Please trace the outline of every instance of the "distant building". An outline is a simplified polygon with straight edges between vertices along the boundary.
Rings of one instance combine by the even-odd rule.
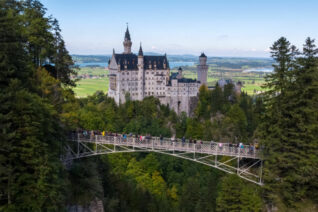
[[[225,85],[229,84],[233,84],[234,85],[234,89],[235,93],[239,95],[240,94],[241,94],[242,83],[239,81],[236,83],[235,83],[230,79],[225,79],[221,78],[223,79],[218,80],[218,86],[222,88],[223,89]]]

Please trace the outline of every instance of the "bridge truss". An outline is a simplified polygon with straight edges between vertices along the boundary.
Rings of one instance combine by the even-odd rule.
[[[248,145],[243,148],[230,146],[226,144],[214,142],[195,143],[171,141],[170,139],[165,139],[161,140],[157,137],[153,137],[149,139],[141,140],[133,137],[123,138],[120,136],[104,136],[100,135],[88,136],[83,136],[82,134],[78,134],[72,138],[70,143],[66,147],[66,154],[61,159],[67,167],[71,165],[73,160],[88,157],[99,155],[118,153],[147,152],[152,152],[169,155],[175,157],[184,159],[209,166],[221,170],[230,174],[235,174],[244,179],[259,185],[263,185],[262,178],[262,173],[263,163],[259,150],[250,148]]]

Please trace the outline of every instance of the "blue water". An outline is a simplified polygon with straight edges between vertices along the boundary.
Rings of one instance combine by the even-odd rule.
[[[176,67],[185,66],[192,66],[196,63],[192,62],[169,62],[170,67],[171,69]],[[95,62],[93,63],[77,63],[74,65],[78,65],[80,67],[93,66],[108,67],[108,63],[103,63]]]
[[[176,67],[185,66],[192,66],[196,63],[192,62],[169,62],[170,68],[172,69]]]
[[[78,65],[80,67],[92,66],[96,66],[107,67],[108,65],[108,63],[103,63],[95,62],[93,63],[77,63],[74,65]]]
[[[268,73],[273,72],[273,68],[272,67],[270,68],[253,68],[244,70],[243,72],[264,72]]]

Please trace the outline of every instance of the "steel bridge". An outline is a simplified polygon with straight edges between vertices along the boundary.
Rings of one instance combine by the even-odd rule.
[[[180,140],[173,140],[165,138],[161,139],[157,137],[153,137],[140,140],[139,138],[131,137],[124,138],[120,135],[114,136],[92,135],[88,136],[87,137],[80,133],[73,135],[70,143],[66,147],[66,153],[61,159],[66,166],[70,166],[75,158],[76,159],[100,155],[118,153],[147,152],[152,152],[164,154],[183,159],[190,160],[194,162],[210,166],[231,174],[235,174],[244,179],[259,185],[263,185],[262,178],[262,173],[263,163],[260,150],[254,148],[247,145],[239,147],[230,145],[225,143],[211,142],[192,143],[187,141],[183,142]]]

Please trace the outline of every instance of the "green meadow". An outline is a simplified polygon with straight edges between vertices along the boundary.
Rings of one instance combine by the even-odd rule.
[[[101,91],[105,93],[107,93],[109,84],[109,81],[108,77],[103,77],[105,78],[93,79],[82,79],[78,81],[75,88],[73,89],[77,97],[86,97],[86,96],[94,94],[97,91]]]
[[[104,76],[108,74],[108,69],[100,67],[83,67],[79,69],[77,73],[79,74],[77,75],[83,75],[85,74],[99,76]]]
[[[207,81],[209,86],[214,86],[217,82],[220,79],[224,77],[225,78],[229,78],[236,82],[241,81],[243,84],[242,91],[246,92],[250,95],[254,95],[258,92],[263,92],[264,90],[261,86],[265,83],[264,79],[264,75],[257,73],[244,73],[240,71],[228,69],[223,69],[222,72],[218,70],[218,71],[213,69],[209,69],[208,73],[208,77]],[[195,79],[197,78],[197,74],[193,71],[185,70],[183,73],[184,77],[189,78]]]
[[[73,89],[77,97],[85,97],[93,94],[97,91],[101,91],[107,94],[109,83],[108,74],[108,70],[104,68],[96,67],[98,68],[90,67],[86,67],[78,69],[78,76],[85,77],[81,79],[77,82],[77,86]],[[264,75],[256,73],[244,73],[240,71],[228,69],[216,70],[210,68],[208,74],[208,85],[211,86],[215,85],[218,80],[222,78],[231,78],[234,82],[241,81],[243,84],[242,91],[246,92],[250,95],[253,95],[259,92],[265,91],[261,87],[264,83]],[[187,78],[197,79],[197,74],[192,70],[187,70],[185,66],[183,73],[183,75]],[[176,72],[176,70],[172,70],[172,72]],[[91,77],[96,77],[94,78],[88,78]]]

